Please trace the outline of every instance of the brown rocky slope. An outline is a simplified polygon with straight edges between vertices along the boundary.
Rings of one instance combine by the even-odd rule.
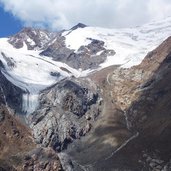
[[[79,166],[77,170],[101,170],[108,171],[113,170],[128,171],[126,170],[135,171],[141,170],[145,171],[149,170],[156,171],[167,171],[171,170],[170,163],[171,156],[170,155],[171,149],[169,144],[171,143],[171,115],[170,111],[171,107],[170,103],[171,93],[171,37],[170,37],[153,51],[149,53],[140,65],[127,69],[116,67],[111,67],[98,72],[91,76],[92,81],[96,82],[100,86],[103,99],[103,108],[102,115],[89,136],[80,142],[73,144],[67,152],[74,162]]]
[[[57,154],[51,149],[49,148],[42,148],[37,146],[34,142],[31,131],[27,126],[22,124],[20,120],[14,116],[9,107],[7,106],[5,97],[2,90],[2,87],[0,87],[0,170],[3,171],[26,171],[30,170],[39,171],[45,170],[43,171],[51,171],[62,170]]]

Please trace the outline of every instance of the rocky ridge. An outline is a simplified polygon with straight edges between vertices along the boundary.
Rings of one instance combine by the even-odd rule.
[[[11,43],[15,48],[19,49],[24,47],[25,45],[28,50],[33,50],[33,49],[37,50],[41,49],[45,47],[47,43],[55,37],[56,33],[46,31],[46,30],[33,29],[28,27],[25,28],[15,35],[9,38],[9,43]]]
[[[24,28],[22,31],[13,36],[9,38],[8,42],[18,49],[23,48],[23,47],[29,50],[41,50],[40,55],[45,56],[51,57],[54,59],[52,60],[63,62],[76,69],[82,68],[80,69],[84,70],[91,69],[96,69],[102,63],[106,60],[107,56],[112,56],[115,54],[114,50],[104,48],[104,42],[99,40],[89,38],[90,43],[86,46],[81,46],[77,52],[65,46],[65,37],[61,34],[65,31],[55,33],[37,29],[28,28]],[[82,24],[79,25],[79,24],[69,30],[71,32],[79,28],[83,28],[86,27]]]
[[[47,146],[51,146],[54,150],[59,151],[66,149],[69,143],[73,142],[75,139],[79,139],[87,134],[91,130],[93,123],[97,118],[99,114],[101,109],[100,104],[100,98],[95,84],[92,83],[88,80],[77,80],[73,79],[69,80],[67,79],[60,82],[48,89],[42,92],[40,96],[40,103],[39,107],[36,112],[35,112],[29,116],[30,127],[33,129],[34,136],[37,143],[41,144],[46,147]]]
[[[11,83],[11,82],[7,80],[5,76],[0,72],[0,81],[1,79],[0,86],[2,94],[2,98],[3,96],[4,98],[3,102],[9,106],[12,111],[13,109],[13,113],[17,113],[16,112],[21,114],[22,108],[22,98],[23,90],[22,90],[16,86]]]

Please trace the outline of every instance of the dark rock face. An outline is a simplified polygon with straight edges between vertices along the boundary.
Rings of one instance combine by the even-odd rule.
[[[4,93],[2,87],[0,89],[0,103],[4,105],[5,105],[6,101],[5,103],[5,98]]]
[[[6,56],[2,51],[1,54],[7,63],[7,64],[9,68],[14,68],[15,66],[16,68],[15,63],[11,58]],[[2,61],[0,67],[4,69],[4,67],[2,63]]]
[[[14,85],[9,81],[5,78],[5,77],[1,72],[0,70],[0,89],[1,89],[0,93],[1,93],[4,95],[0,97],[4,98],[3,99],[3,103],[7,103],[9,107],[15,111],[16,112],[21,113],[22,109],[22,98],[23,90],[22,90]]]
[[[88,27],[86,25],[82,23],[78,23],[78,24],[71,28],[71,30],[75,30],[79,28],[83,28]]]
[[[89,39],[91,40],[91,43],[89,45],[85,46],[81,46],[76,53],[71,53],[68,59],[70,63],[67,63],[70,65],[74,67],[75,68],[82,68],[83,70],[90,69],[90,68],[93,69],[97,68],[98,66],[106,60],[107,56],[111,56],[115,54],[116,53],[112,50],[106,50],[104,47],[104,42],[102,41],[97,40],[93,39]]]
[[[40,100],[40,104],[39,109],[30,116],[29,119],[32,128],[34,132],[34,136],[37,142],[42,144],[45,146],[49,146],[58,151],[66,148],[68,144],[72,142],[74,139],[78,139],[85,134],[90,131],[94,120],[96,119],[99,114],[100,110],[99,102],[98,100],[99,98],[94,84],[92,84],[87,80],[80,82],[72,80],[63,80],[56,85],[45,91],[41,95]]]
[[[18,171],[14,168],[6,165],[4,166],[0,166],[0,170],[3,171]]]
[[[66,48],[64,40],[66,39],[60,35],[59,35],[55,37],[54,42],[52,40],[52,43],[48,43],[50,44],[45,48],[43,52],[40,53],[40,55],[48,56],[53,57],[53,59],[57,61],[66,62],[67,58],[73,51],[67,48]]]
[[[45,49],[41,54],[42,55],[49,56],[53,57],[54,60],[63,62],[74,68],[78,69],[80,68],[83,70],[90,69],[94,69],[96,68],[102,63],[106,60],[107,56],[112,56],[116,53],[113,50],[107,49],[104,48],[104,42],[99,40],[91,39],[90,38],[91,42],[89,45],[80,47],[77,52],[72,51],[74,50],[69,49],[65,46],[64,37],[58,36],[57,38],[56,36],[56,41]]]
[[[65,91],[63,94],[64,96],[59,99],[58,99],[61,103],[62,108],[64,111],[68,111],[80,117],[82,117],[87,111],[89,107],[97,102],[98,95],[96,94],[90,94],[88,88],[83,88],[75,83],[71,81],[66,81],[64,84],[59,86],[58,89],[65,89]]]
[[[5,116],[5,111],[2,109],[0,109],[0,124],[3,120],[4,122]]]
[[[8,75],[8,74],[5,69],[0,59],[0,103],[2,103],[9,106],[14,113],[16,112],[21,114],[22,112],[22,95],[24,92],[23,90],[16,86],[11,82],[4,76],[4,73]],[[15,67],[15,63],[11,58],[6,56],[2,51],[1,54],[4,58],[6,61],[9,68],[12,69]]]

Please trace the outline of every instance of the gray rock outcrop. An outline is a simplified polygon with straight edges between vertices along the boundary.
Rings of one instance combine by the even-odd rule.
[[[11,43],[16,49],[23,48],[26,44],[27,49],[30,50],[36,49],[40,49],[44,48],[47,43],[54,37],[55,37],[56,33],[52,32],[49,32],[45,30],[35,29],[27,27],[25,28],[15,35],[10,37],[9,39],[9,43]]]
[[[53,147],[56,151],[60,151],[66,148],[68,144],[75,140],[73,139],[78,139],[82,136],[84,136],[90,131],[93,126],[93,124],[99,114],[100,110],[99,102],[99,95],[96,88],[96,85],[92,84],[89,80],[73,80],[75,79],[67,80],[67,79],[58,83],[52,87],[42,92],[40,96],[40,104],[38,110],[31,114],[28,119],[31,124],[36,142],[46,147],[48,146]]]
[[[41,50],[41,51],[40,55],[45,56],[53,57],[53,60],[63,62],[74,68],[79,69],[85,70],[90,69],[94,69],[98,68],[100,64],[104,62],[107,58],[107,56],[112,56],[115,54],[114,50],[108,49],[105,48],[105,44],[103,41],[90,38],[87,38],[91,43],[85,46],[81,46],[78,50],[79,51],[75,51],[66,46],[65,42],[65,38],[66,37],[62,36],[63,31],[57,32],[49,32],[45,30],[36,29],[30,28],[25,28],[15,35],[10,37],[8,41],[9,41],[10,45],[11,43],[16,49],[23,48],[25,45],[28,50]],[[86,27],[86,25],[80,23],[70,29],[68,34],[77,29]]]
[[[22,112],[22,98],[23,90],[13,84],[8,80],[6,78],[1,72],[0,70],[0,92],[2,95],[0,98],[3,98],[3,100],[2,100],[4,104],[8,103],[7,104],[10,108],[14,110],[14,114],[16,112],[21,114]]]
[[[78,50],[77,52],[66,47],[65,42],[65,38],[60,35],[58,36],[56,36],[55,41],[51,44],[43,51],[42,50],[41,55],[43,55],[53,57],[54,60],[63,62],[74,68],[78,69],[81,68],[82,70],[93,69],[98,68],[100,64],[104,62],[106,60],[107,56],[112,56],[116,53],[114,51],[109,49],[105,49],[104,44],[104,42],[102,41],[89,38],[89,40],[92,42],[86,46],[81,46]]]

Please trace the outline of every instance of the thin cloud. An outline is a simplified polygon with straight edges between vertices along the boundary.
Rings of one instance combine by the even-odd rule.
[[[69,28],[76,24],[80,22],[93,26],[107,27],[111,28],[120,27],[129,27],[142,24],[147,22],[151,20],[155,20],[163,18],[169,15],[171,8],[171,0],[109,0],[71,0],[31,0],[27,1],[23,0],[0,0],[0,4],[3,5],[4,9],[9,12],[13,14],[16,18],[20,19],[26,26],[39,26],[47,28],[54,30],[66,28]]]

